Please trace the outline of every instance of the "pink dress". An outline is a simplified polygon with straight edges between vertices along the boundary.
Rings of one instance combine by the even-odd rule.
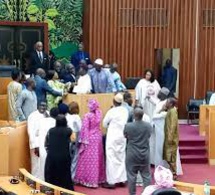
[[[100,127],[100,123],[102,118],[102,114],[99,108],[98,102],[95,100],[90,100],[88,106],[90,110],[90,112],[85,115],[83,119],[82,126],[79,137],[80,146],[76,173],[74,180],[77,183],[79,183],[85,186],[90,187],[96,188],[101,183],[105,182],[106,179],[105,172],[104,156],[102,140],[102,133]]]

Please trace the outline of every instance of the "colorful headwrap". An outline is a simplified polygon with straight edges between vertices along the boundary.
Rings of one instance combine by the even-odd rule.
[[[155,185],[150,185],[146,187],[141,195],[152,195],[154,191],[158,190],[159,189],[168,188],[172,188],[173,186],[173,176],[172,172],[168,169],[161,166],[157,166],[154,173]]]
[[[88,107],[91,112],[92,112],[98,109],[99,108],[99,104],[97,100],[93,99],[90,99],[88,102]]]
[[[163,188],[169,188],[173,187],[173,176],[172,172],[168,169],[164,167],[160,166],[159,166],[155,169],[154,178],[157,185]]]

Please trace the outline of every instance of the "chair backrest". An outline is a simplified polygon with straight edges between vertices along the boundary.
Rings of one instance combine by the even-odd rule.
[[[212,95],[215,91],[207,91],[206,94],[205,98],[206,104],[209,104],[210,99]]]
[[[127,89],[134,89],[139,81],[140,81],[141,77],[128,77],[125,82],[125,85]]]
[[[153,192],[152,195],[181,195],[181,193],[175,189],[173,188],[167,188],[163,189],[159,189]]]
[[[199,111],[200,104],[201,105],[202,105],[204,101],[203,99],[190,99],[188,102],[187,106],[187,110],[190,111]]]

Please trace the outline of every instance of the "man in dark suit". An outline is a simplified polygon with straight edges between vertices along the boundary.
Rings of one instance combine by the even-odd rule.
[[[49,93],[55,96],[62,96],[63,94],[57,91],[56,91],[50,87],[47,83],[45,79],[46,74],[44,70],[40,68],[36,70],[36,74],[34,78],[35,82],[36,82],[36,86],[35,90],[37,98],[37,103],[39,106],[41,102],[46,102],[46,93]]]
[[[58,74],[59,79],[62,80],[63,80],[64,76],[66,73],[66,71],[63,67],[62,63],[59,61],[55,61],[54,64],[54,69]]]
[[[164,67],[162,74],[162,86],[167,88],[168,90],[169,88],[170,93],[169,97],[174,97],[174,94],[176,91],[177,74],[177,69],[175,69],[172,65],[172,61],[169,59],[166,60],[166,65]]]
[[[30,74],[35,74],[37,69],[40,68],[44,69],[46,71],[48,70],[48,66],[49,64],[48,59],[49,59],[47,54],[43,51],[43,43],[41,42],[37,42],[35,45],[35,50],[36,51],[32,52],[31,57],[31,61]]]
[[[87,64],[91,64],[91,62],[90,58],[89,53],[88,53],[84,51],[84,46],[82,42],[81,44],[80,42],[78,51],[74,53],[71,57],[71,63],[75,66],[76,72],[78,72],[80,68],[80,62],[81,60],[85,60]]]

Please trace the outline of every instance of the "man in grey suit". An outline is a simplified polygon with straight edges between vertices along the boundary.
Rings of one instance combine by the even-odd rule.
[[[149,123],[142,121],[142,118],[144,113],[142,109],[137,107],[134,111],[134,116],[135,122],[129,123],[127,123],[124,130],[124,134],[127,139],[126,159],[127,181],[128,179],[129,194],[132,195],[136,195],[136,183],[137,175],[138,171],[139,171],[143,180],[144,187],[145,187],[151,184],[150,162],[150,156],[149,139],[151,135],[152,129],[151,125]]]

